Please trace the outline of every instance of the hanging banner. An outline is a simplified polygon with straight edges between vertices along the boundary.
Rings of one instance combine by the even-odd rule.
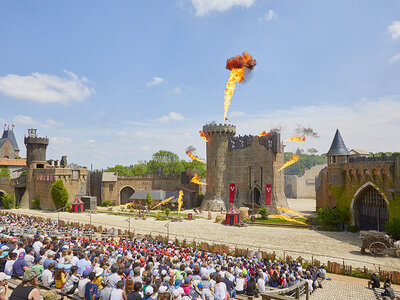
[[[271,198],[272,190],[272,186],[271,184],[267,184],[266,187],[266,196],[265,205],[271,205]]]
[[[229,203],[234,203],[235,195],[235,185],[236,184],[232,183],[230,185],[230,196]]]

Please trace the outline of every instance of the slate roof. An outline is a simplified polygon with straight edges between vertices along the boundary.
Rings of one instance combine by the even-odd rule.
[[[137,200],[146,199],[146,198],[147,193],[151,193],[149,194],[151,195],[153,200],[164,200],[166,199],[166,195],[165,191],[161,190],[136,190],[133,195],[128,199],[131,200]]]
[[[350,154],[345,145],[340,133],[338,129],[337,128],[333,141],[329,150],[327,154],[329,156],[349,156]]]
[[[12,129],[4,129],[4,131],[1,139],[0,140],[0,147],[2,146],[7,139],[9,139],[13,147],[16,151],[18,151],[20,150],[17,143],[14,133]],[[3,140],[4,138],[4,142]]]

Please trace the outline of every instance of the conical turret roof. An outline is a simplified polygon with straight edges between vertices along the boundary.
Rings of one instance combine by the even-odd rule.
[[[338,129],[337,128],[333,141],[329,150],[327,154],[329,156],[349,156],[350,154],[345,145],[341,135]]]
[[[9,139],[11,143],[15,150],[19,151],[20,150],[17,143],[13,130],[8,128],[7,130],[5,127],[1,140],[5,139],[3,140]]]

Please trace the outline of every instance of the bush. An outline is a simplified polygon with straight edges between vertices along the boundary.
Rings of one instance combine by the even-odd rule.
[[[60,208],[65,207],[68,201],[69,197],[68,192],[64,185],[62,179],[58,179],[52,186],[50,190],[50,193],[56,207],[56,208]]]
[[[10,172],[8,168],[6,167],[0,167],[0,178],[8,178],[12,177],[10,176]]]
[[[151,194],[148,192],[146,195],[145,201],[147,206],[150,206],[153,200]]]
[[[267,220],[268,218],[269,213],[268,212],[267,208],[263,207],[264,208],[259,208],[258,210],[258,214],[260,214],[262,220]]]
[[[165,208],[164,211],[164,212],[166,216],[167,217],[168,217],[170,213],[170,209],[169,208]]]
[[[32,200],[32,208],[35,209],[40,209],[40,199],[39,199],[36,198]]]
[[[317,214],[319,222],[323,227],[324,230],[332,231],[339,230],[343,230],[344,223],[348,223],[350,216],[349,210],[340,210],[339,208],[335,207],[333,208],[323,209],[319,209],[317,210]]]
[[[386,222],[385,227],[385,229],[388,235],[393,239],[397,241],[398,240],[400,240],[400,218],[396,218]]]
[[[5,209],[10,209],[15,207],[15,199],[14,194],[5,194],[2,197],[2,201]]]
[[[162,220],[165,218],[163,217],[161,212],[159,212],[155,214],[155,219],[158,220]]]
[[[72,202],[68,202],[65,206],[65,211],[68,212],[72,212]]]
[[[101,204],[102,207],[107,207],[112,206],[114,205],[112,201],[110,200],[103,200]]]
[[[355,233],[360,231],[359,227],[357,226],[349,225],[347,231],[350,232]]]

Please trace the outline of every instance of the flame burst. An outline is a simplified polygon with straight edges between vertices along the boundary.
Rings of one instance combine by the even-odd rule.
[[[293,164],[299,160],[299,156],[295,154],[294,154],[292,158],[283,165],[277,172],[278,172]]]
[[[165,200],[161,202],[152,208],[150,209],[155,209],[157,207],[170,201],[175,197],[173,196],[169,198],[168,198]]]
[[[238,55],[227,60],[226,69],[231,71],[226,87],[225,91],[224,104],[224,123],[227,119],[227,112],[229,107],[231,103],[231,99],[233,95],[235,88],[236,83],[241,82],[245,79],[245,75],[246,71],[250,71],[256,66],[256,62],[249,53],[243,51],[243,55]]]
[[[200,162],[205,162],[205,161],[199,158],[192,153],[196,151],[196,150],[193,146],[189,146],[186,150],[186,153],[192,160],[196,160]]]
[[[202,131],[200,131],[200,137],[206,141],[207,143],[207,139],[205,133]]]
[[[264,136],[271,136],[272,135],[272,131],[271,131],[267,133],[264,129],[264,131],[258,134],[258,136],[261,136],[259,137]]]
[[[196,172],[191,180],[191,182],[192,182],[199,185],[206,185],[206,183],[201,182],[201,178],[197,176],[199,175],[197,174]]]
[[[178,205],[178,216],[179,214],[183,203],[183,199],[182,201],[183,195],[184,195],[182,190],[179,190]]]
[[[277,207],[277,209],[285,212],[290,213],[299,217],[304,218],[305,218],[305,217],[294,211],[287,208]]]
[[[304,136],[296,136],[289,138],[284,141],[288,141],[299,142],[306,141],[306,137]]]
[[[273,217],[288,221],[298,223],[303,225],[307,225],[306,223],[299,221],[295,219],[290,218],[285,216],[279,215],[270,215]]]

